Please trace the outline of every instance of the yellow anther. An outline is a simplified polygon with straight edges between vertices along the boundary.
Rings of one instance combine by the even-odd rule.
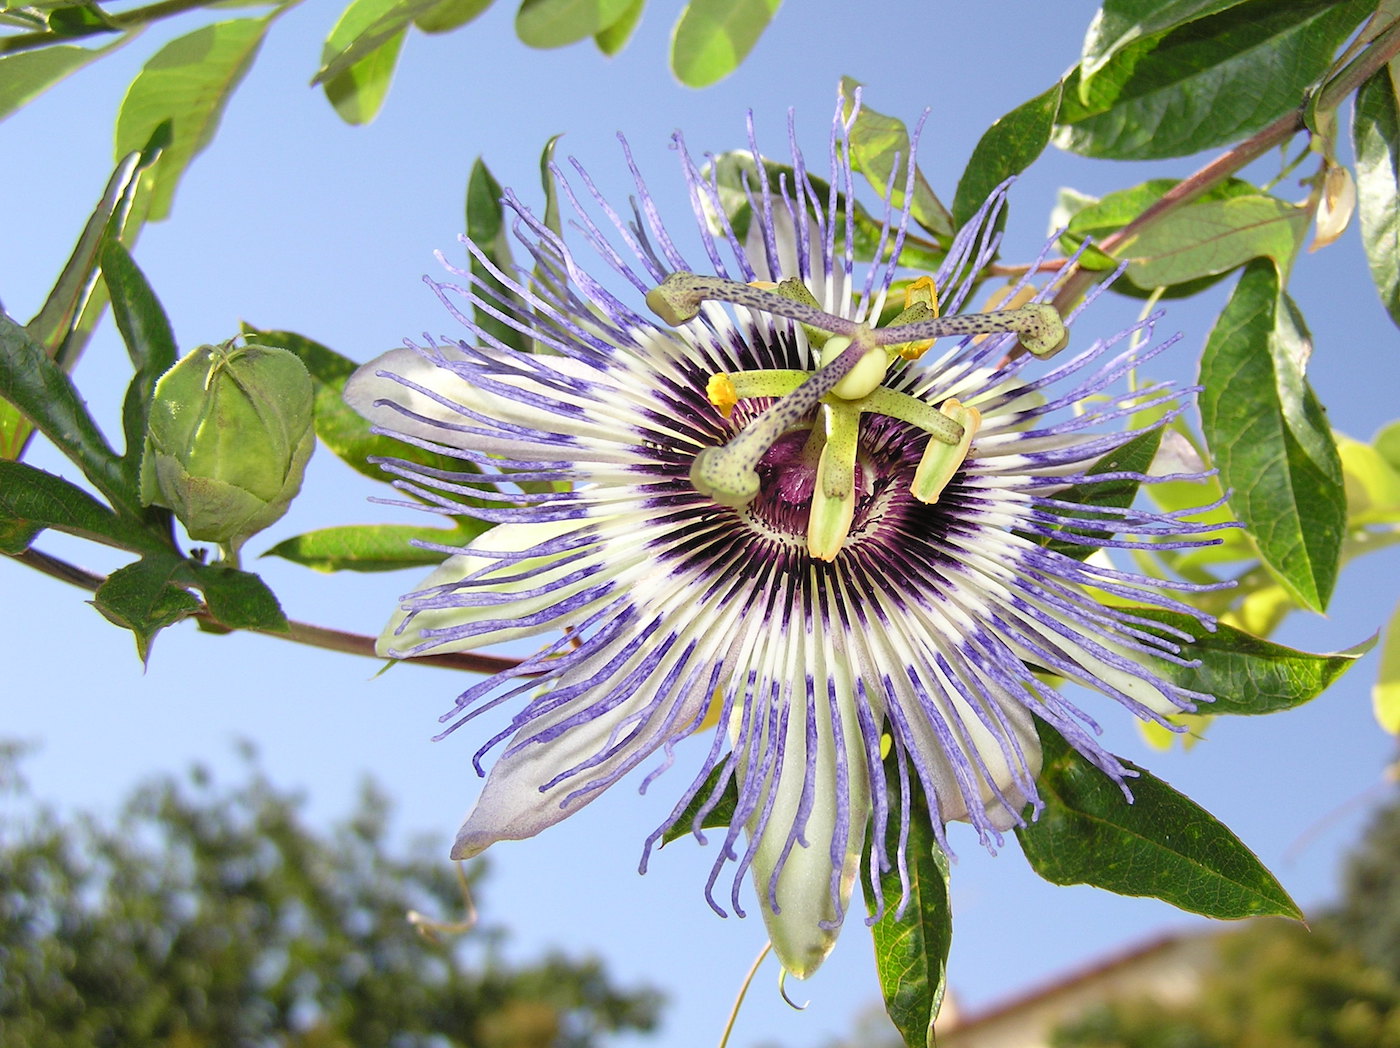
[[[936,503],[942,492],[965,460],[972,441],[980,425],[980,413],[974,408],[962,404],[953,397],[941,404],[940,412],[963,427],[963,436],[957,444],[949,444],[934,440],[929,441],[911,484],[911,493],[920,501],[929,504]]]
[[[931,277],[925,276],[916,279],[909,284],[905,291],[904,301],[906,311],[917,305],[923,305],[929,310],[932,317],[939,316],[939,302],[936,284]],[[916,360],[934,344],[932,339],[902,344],[897,347],[898,355],[906,360]]]
[[[706,390],[707,397],[711,404],[716,407],[724,418],[729,418],[739,398],[733,381],[728,374],[719,373],[711,376],[707,383]]]
[[[750,281],[748,286],[761,290],[775,290],[780,286],[776,283],[771,281],[761,280]]]
[[[905,309],[912,308],[916,303],[926,305],[935,316],[939,316],[939,302],[937,288],[933,279],[928,276],[922,276],[911,282],[905,290]]]

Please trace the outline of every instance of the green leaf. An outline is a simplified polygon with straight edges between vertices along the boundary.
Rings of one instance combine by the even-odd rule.
[[[1219,919],[1272,915],[1302,919],[1301,911],[1262,863],[1232,832],[1202,808],[1149,773],[1123,762],[1138,775],[1129,780],[1134,800],[1129,804],[1118,785],[1066,743],[1054,729],[1040,726],[1044,765],[1037,787],[1046,805],[1039,818],[1016,833],[1033,870],[1054,884],[1088,884],[1124,895],[1155,897],[1187,911]]]
[[[515,272],[510,243],[511,237],[502,198],[502,187],[480,157],[472,165],[466,193],[466,234],[496,268],[508,274]],[[477,289],[502,312],[517,313],[525,308],[519,295],[502,283],[487,266],[473,255],[470,260],[470,271],[484,284]],[[485,332],[507,346],[522,352],[529,351],[531,338],[498,318],[483,306],[476,306],[473,312],[473,320]]]
[[[1400,420],[1396,420],[1381,428],[1372,441],[1372,445],[1389,466],[1400,472]]]
[[[43,49],[0,56],[0,120],[6,118],[46,90],[73,73],[128,42],[134,36],[125,36],[105,47],[92,49],[71,45],[50,46]]]
[[[435,13],[445,15],[459,13],[440,11],[444,0],[352,0],[323,46],[322,63],[311,81],[312,85],[319,85],[335,79],[393,39],[402,35],[407,26],[420,17],[428,18]],[[352,31],[342,29],[342,25],[359,27]]]
[[[276,598],[259,576],[221,564],[208,565],[188,560],[191,582],[203,591],[210,613],[223,625],[231,628],[288,632],[289,625]]]
[[[968,222],[995,188],[1007,179],[1025,170],[1039,157],[1049,142],[1060,104],[1063,84],[1058,82],[1047,91],[1024,103],[997,120],[982,136],[974,149],[955,193],[952,211],[952,226],[959,229]]]
[[[158,551],[165,545],[160,538],[127,518],[120,517],[85,491],[62,478],[19,462],[0,460],[0,553],[17,554],[27,548],[38,533],[48,527],[83,538],[134,551]]]
[[[441,0],[414,17],[413,24],[424,33],[434,34],[448,32],[459,28],[469,23],[490,7],[493,0]]]
[[[340,526],[309,532],[283,541],[265,552],[262,556],[277,556],[320,571],[348,571],[371,572],[416,568],[434,567],[443,561],[444,553],[411,545],[414,539],[442,545],[461,546],[493,526],[473,518],[459,518],[459,527],[455,529],[408,525],[362,525]]]
[[[1201,661],[1199,666],[1187,667],[1154,659],[1153,670],[1183,688],[1213,695],[1216,701],[1200,706],[1200,714],[1261,715],[1295,708],[1317,697],[1347,671],[1369,649],[1369,644],[1334,654],[1314,654],[1274,643],[1221,623],[1214,632],[1207,632],[1192,616],[1163,609],[1136,607],[1131,612],[1194,635],[1197,639],[1180,652],[1185,659]]]
[[[1400,605],[1396,606],[1385,632],[1377,681],[1372,690],[1373,707],[1377,721],[1384,730],[1394,735],[1400,735]]]
[[[1121,46],[1097,73],[1086,79],[1078,68],[1067,80],[1055,141],[1060,147],[1083,155],[1119,159],[1152,159],[1184,155],[1231,142],[1260,129],[1300,104],[1305,90],[1328,69],[1338,46],[1369,12],[1374,0],[1292,0],[1288,3],[1251,0],[1177,28]]]
[[[120,27],[94,3],[84,2],[61,5],[53,9],[48,16],[48,28],[55,35],[70,37],[80,37],[100,33],[120,31]]]
[[[1305,234],[1310,219],[1306,210],[1265,194],[1245,181],[1231,179],[1214,187],[1185,206],[1121,245],[1112,258],[1093,248],[1084,260],[1090,268],[1111,269],[1123,261],[1129,263],[1125,276],[1138,289],[1167,286],[1193,286],[1203,278],[1218,276],[1256,257],[1272,257],[1285,272]],[[1171,179],[1154,179],[1086,204],[1072,216],[1063,239],[1065,250],[1072,251],[1088,237],[1099,242],[1133,220],[1179,183]]]
[[[69,258],[41,308],[26,327],[26,332],[63,371],[74,366],[106,302],[98,282],[99,253],[105,240],[122,236],[139,182],[139,172],[153,162],[168,140],[168,128],[158,130],[141,153],[132,153],[119,162]],[[0,458],[21,459],[33,431],[32,423],[12,403],[0,399]]]
[[[631,38],[640,22],[645,6],[646,0],[634,0],[627,12],[609,27],[594,34],[594,42],[602,53],[611,57],[619,53]]]
[[[888,189],[891,205],[897,209],[904,206],[907,167],[911,154],[910,136],[903,122],[877,112],[862,100],[849,134],[853,167],[860,172],[883,199]],[[910,213],[915,222],[936,237],[949,241],[956,231],[952,216],[936,195],[917,166],[914,172],[913,195]],[[863,86],[849,76],[840,80],[840,93],[843,100],[843,120],[850,121],[855,106],[856,92]]]
[[[1356,96],[1353,125],[1360,231],[1372,275],[1382,302],[1394,323],[1400,326],[1400,103],[1395,80],[1384,67],[1363,84]]]
[[[1121,260],[1129,260],[1127,275],[1136,285],[1146,288],[1176,285],[1228,272],[1260,256],[1271,259],[1286,273],[1309,227],[1309,210],[1261,193],[1222,200],[1193,202],[1146,228],[1115,254]]]
[[[120,159],[104,190],[103,196],[89,217],[69,258],[40,310],[27,325],[28,332],[48,350],[48,355],[69,370],[76,361],[79,347],[74,345],[75,334],[92,312],[105,306],[105,301],[96,295],[101,251],[105,241],[130,235],[132,205],[139,188],[142,172],[153,165],[170,142],[170,126],[164,123],[156,128],[141,149],[130,153]]]
[[[1238,5],[1245,0],[1106,0],[1086,34],[1080,67],[1084,78],[1089,78],[1122,48],[1137,41],[1159,35],[1168,30]]]
[[[516,33],[520,40],[531,47],[545,49],[565,46],[595,35],[607,29],[628,15],[633,0],[522,0],[515,22]]]
[[[1199,401],[1204,434],[1233,509],[1256,542],[1262,558],[1301,604],[1322,612],[1335,584],[1346,526],[1345,490],[1340,460],[1325,414],[1306,380],[1304,371],[1311,340],[1295,305],[1281,290],[1279,277],[1271,262],[1250,262],[1211,333],[1202,356],[1199,380],[1203,388]]]
[[[1163,435],[1162,429],[1154,429],[1136,436],[1102,457],[1086,472],[1090,475],[1123,472],[1145,474],[1152,464]],[[1133,478],[1072,485],[1055,495],[1056,499],[1089,507],[1124,508],[1133,502],[1141,483]],[[1041,536],[1035,540],[1046,548],[1083,561],[1101,547],[1079,544],[1069,541]],[[1112,530],[1096,531],[1092,529],[1065,529],[1067,534],[1110,537]],[[1076,515],[1092,517],[1092,512]],[[1111,515],[1104,519],[1113,520],[1119,519]]]
[[[156,382],[176,361],[178,351],[168,318],[144,275],[120,241],[107,241],[102,250],[101,267],[116,324],[125,344],[135,372],[126,392],[123,407],[123,426],[126,442],[124,458],[131,482],[138,483],[150,402]]]
[[[403,459],[451,471],[461,472],[473,469],[470,463],[429,452],[390,438],[371,434],[370,424],[343,402],[342,393],[346,381],[359,365],[325,346],[298,334],[277,330],[263,330],[244,324],[244,335],[255,336],[259,343],[286,349],[296,354],[307,368],[313,381],[315,393],[314,407],[316,432],[322,443],[353,469],[365,476],[381,481],[389,479],[378,466],[368,461],[369,456],[382,456]]]
[[[0,314],[0,395],[16,407],[64,454],[73,461],[118,510],[139,518],[142,511],[135,485],[124,471],[121,460],[108,444],[70,378],[45,354],[43,349],[25,330],[4,314]]]
[[[116,127],[116,156],[141,148],[160,123],[170,120],[174,139],[147,177],[150,185],[149,221],[163,220],[169,213],[176,187],[191,160],[211,142],[230,97],[250,68],[272,19],[280,12],[276,11],[266,17],[237,19],[205,26],[166,44],[145,65],[130,86],[118,112]]]
[[[689,0],[673,30],[671,42],[670,63],[674,75],[685,85],[696,88],[708,86],[729,75],[744,61],[778,10],[781,0]]]
[[[199,601],[182,586],[173,581],[186,573],[185,561],[177,555],[151,555],[113,572],[96,592],[92,603],[108,620],[133,632],[141,662],[148,662],[151,642],[160,630],[199,611]]]
[[[662,836],[661,842],[663,846],[692,833],[696,817],[726,773],[726,761],[722,760],[712,770],[684,810],[672,823]],[[727,828],[731,825],[738,805],[738,792],[735,780],[730,776],[714,806],[700,823],[699,829]]]
[[[900,817],[892,814],[886,827],[885,851],[892,861],[891,870],[881,873],[878,887],[871,884],[868,866],[861,864],[868,913],[875,915],[877,892],[883,904],[883,916],[871,926],[878,976],[887,1013],[909,1048],[933,1046],[933,1025],[945,994],[947,958],[952,936],[951,909],[948,886],[949,864],[932,831],[932,817],[916,776],[907,777],[911,793],[911,816],[906,847],[909,899],[902,918],[896,914],[904,893],[899,872],[893,861],[899,849]],[[885,785],[891,813],[902,811],[901,784],[895,761],[887,758],[884,765]]]
[[[354,125],[368,124],[376,116],[387,94],[409,25],[406,20],[399,28],[336,75],[321,82],[321,87],[337,112],[345,122]],[[386,0],[354,0],[344,11],[323,45],[322,62],[327,62],[341,52],[382,17]]]

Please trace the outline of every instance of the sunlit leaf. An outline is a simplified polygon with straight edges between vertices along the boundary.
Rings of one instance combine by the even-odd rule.
[[[73,73],[128,42],[133,36],[125,36],[104,47],[90,49],[72,45],[51,46],[36,50],[0,56],[0,120],[4,119],[46,90]]]
[[[1106,0],[1086,34],[1082,55],[1081,68],[1084,77],[1089,78],[1122,48],[1138,41],[1156,36],[1166,31],[1237,5],[1246,0]]]
[[[1281,291],[1278,274],[1271,262],[1250,263],[1210,335],[1200,363],[1200,410],[1204,432],[1223,486],[1231,491],[1230,505],[1254,539],[1263,558],[1304,606],[1323,611],[1335,584],[1346,523],[1345,491],[1340,461],[1324,411],[1304,376],[1311,341],[1296,307]]]
[[[502,187],[479,157],[473,164],[468,182],[466,197],[466,230],[469,238],[496,268],[508,274],[514,273],[510,232],[502,199]],[[476,290],[490,301],[495,312],[518,313],[524,306],[517,294],[502,283],[474,254],[469,262],[472,274],[484,283]],[[483,306],[475,306],[472,318],[482,330],[504,344],[520,351],[528,351],[531,339],[499,318]]]
[[[1327,70],[1339,45],[1371,10],[1374,0],[1294,0],[1282,4],[1269,0],[1250,0],[1177,28],[1121,46],[1094,75],[1086,80],[1078,68],[1067,81],[1055,142],[1063,148],[1083,155],[1121,159],[1149,159],[1183,155],[1235,141],[1299,106],[1305,89]]]
[[[1386,629],[1382,646],[1380,666],[1377,681],[1372,690],[1373,706],[1377,721],[1384,730],[1394,735],[1400,735],[1400,605],[1397,606]]]
[[[1057,82],[1052,88],[1019,106],[992,124],[976,145],[957,187],[952,208],[952,225],[958,229],[968,222],[995,188],[1008,178],[1025,170],[1039,157],[1049,142],[1059,107],[1063,84]]]
[[[1400,523],[1400,473],[1375,447],[1338,435],[1337,442],[1343,468],[1347,494],[1348,526],[1354,528],[1377,524]]]
[[[1125,762],[1138,773],[1128,781],[1134,798],[1130,804],[1118,785],[1066,743],[1053,729],[1041,727],[1044,767],[1036,786],[1046,806],[1037,820],[1016,831],[1024,852],[1038,875],[1055,884],[1090,884],[1122,895],[1155,897],[1187,911],[1221,919],[1276,915],[1302,919],[1301,911],[1262,863],[1231,831],[1202,808],[1149,773]]]
[[[284,540],[265,552],[263,556],[277,556],[320,571],[341,571],[375,572],[413,568],[433,567],[444,561],[445,553],[412,545],[414,539],[445,545],[464,545],[477,535],[489,529],[492,524],[469,518],[461,518],[457,529],[408,525],[349,525],[318,530]]]
[[[639,24],[646,4],[646,0],[634,0],[626,13],[610,26],[594,35],[595,44],[603,54],[610,56],[620,53],[632,36]]]
[[[129,88],[119,110],[116,125],[116,156],[142,148],[153,131],[163,122],[170,120],[174,134],[169,147],[146,176],[150,185],[148,218],[153,221],[167,217],[178,182],[191,161],[212,139],[231,96],[250,67],[277,12],[264,17],[239,19],[207,25],[167,43],[146,63]]]
[[[1310,220],[1306,209],[1265,194],[1245,182],[1230,179],[1115,248],[1113,258],[1099,263],[1088,259],[1093,268],[1110,268],[1127,261],[1126,278],[1141,289],[1181,284],[1229,272],[1256,257],[1272,258],[1285,272],[1297,252]],[[1110,194],[1081,208],[1070,221],[1064,241],[1071,249],[1088,236],[1099,242],[1137,217],[1177,183],[1169,179],[1159,179]]]
[[[339,25],[331,32],[338,46],[332,46],[332,40],[328,39],[322,53],[322,63],[311,81],[314,86],[334,79],[391,40],[402,35],[407,26],[419,18],[429,18],[434,14],[441,14],[442,0],[354,0],[342,15],[342,21],[351,16],[361,27],[354,33],[338,33]]]
[[[689,0],[672,33],[670,60],[672,72],[685,85],[696,88],[711,85],[733,72],[748,55],[778,10],[781,0]]]
[[[452,31],[469,23],[490,7],[494,0],[439,0],[434,5],[414,17],[413,24],[424,33],[434,34]]]
[[[1400,419],[1388,424],[1380,429],[1372,441],[1372,445],[1381,456],[1393,469],[1400,471]]]
[[[849,77],[842,77],[840,84],[844,118],[850,122],[853,111],[856,118],[848,131],[853,164],[883,199],[887,193],[894,208],[904,207],[908,168],[911,152],[911,139],[904,122],[874,110],[862,98],[858,112],[854,113],[856,95],[863,85]],[[950,238],[955,230],[952,216],[936,195],[921,172],[916,168],[914,172],[910,213],[915,222],[938,238]]]
[[[395,31],[387,34],[376,46],[366,51],[335,75],[321,81],[321,87],[341,118],[351,125],[366,125],[376,116],[387,94],[406,35],[409,22],[405,20]],[[323,46],[322,63],[328,63],[346,50],[354,41],[365,35],[383,19],[386,9],[394,7],[391,0],[354,0],[342,13]]]
[[[1384,67],[1366,82],[1357,93],[1354,112],[1353,137],[1355,151],[1359,225],[1373,279],[1383,304],[1394,322],[1400,326],[1400,103],[1394,78]]]
[[[633,0],[522,0],[515,22],[517,37],[528,46],[545,49],[565,46],[593,36],[607,29],[628,15]]]

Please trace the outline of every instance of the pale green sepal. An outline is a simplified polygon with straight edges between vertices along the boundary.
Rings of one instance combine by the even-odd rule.
[[[796,687],[790,698],[790,712],[780,765],[768,787],[777,793],[753,861],[753,877],[760,910],[777,958],[786,970],[802,979],[814,974],[834,945],[858,871],[870,806],[870,789],[866,774],[866,760],[848,672],[827,666],[827,660],[841,657],[828,649],[823,637],[807,635],[802,659],[818,692],[810,701]],[[816,799],[801,830],[801,839],[783,856],[789,833],[800,807],[808,773],[807,718],[813,710],[816,716],[815,753],[811,755],[812,795]],[[850,823],[844,840],[837,840],[837,795],[845,791]],[[770,885],[780,860],[783,864],[776,886],[777,911],[771,907]],[[844,749],[845,780],[838,774],[837,745]],[[833,704],[839,713],[840,741],[836,739],[831,716]],[[836,696],[828,701],[827,682],[835,682]],[[839,868],[833,867],[833,850],[840,855]]]

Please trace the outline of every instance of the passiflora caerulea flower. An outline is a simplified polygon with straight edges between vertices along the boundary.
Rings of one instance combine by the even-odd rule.
[[[1042,364],[1066,333],[1044,290],[1014,309],[951,317],[990,255],[995,197],[960,236],[934,278],[913,281],[900,267],[909,214],[886,206],[870,265],[857,264],[847,123],[837,116],[831,138],[829,184],[812,179],[789,128],[791,167],[779,175],[753,145],[748,227],[742,234],[725,218],[719,183],[676,144],[693,209],[695,255],[684,255],[627,152],[637,189],[630,220],[613,211],[581,168],[554,174],[585,246],[577,250],[507,193],[533,273],[499,272],[479,246],[467,248],[515,297],[464,270],[433,287],[470,336],[392,351],[360,369],[345,397],[385,433],[463,461],[458,473],[387,460],[400,486],[444,513],[470,514],[496,524],[408,594],[380,640],[381,653],[401,658],[542,636],[539,652],[461,694],[447,731],[506,703],[512,718],[475,756],[502,747],[452,853],[466,858],[501,840],[526,838],[576,812],[645,761],[644,789],[693,735],[690,766],[669,817],[647,840],[642,860],[678,821],[697,830],[728,790],[735,807],[706,888],[708,899],[731,862],[733,910],[748,874],[782,965],[804,977],[825,958],[842,922],[859,865],[903,871],[904,846],[886,854],[889,820],[908,831],[908,790],[891,806],[881,762],[922,783],[941,844],[948,820],[968,821],[988,847],[1039,809],[1037,717],[1120,784],[1130,772],[1095,742],[1096,725],[1027,666],[1097,690],[1145,719],[1191,709],[1199,699],[1160,674],[1184,641],[1124,605],[1192,610],[1165,595],[1163,583],[1048,548],[1047,539],[1077,528],[1080,543],[1107,548],[1198,545],[1201,528],[1173,515],[1082,506],[1072,495],[1126,474],[1090,468],[1138,433],[1129,422],[1138,412],[1173,417],[1170,388],[1114,392],[1131,369],[1163,349],[1148,321]],[[509,347],[471,319],[484,311],[533,341],[533,353]],[[912,201],[913,158],[898,173]]]

